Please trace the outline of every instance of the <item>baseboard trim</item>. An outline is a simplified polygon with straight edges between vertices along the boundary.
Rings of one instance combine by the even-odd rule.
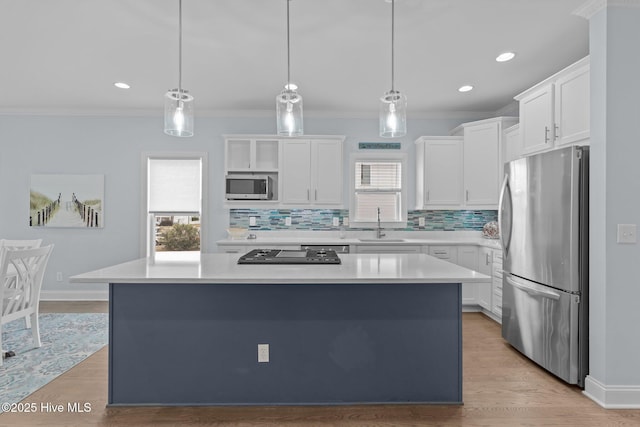
[[[615,385],[611,386],[603,384],[591,376],[587,376],[585,380],[585,387],[584,394],[604,408],[609,409],[640,409],[640,386]]]
[[[42,290],[40,298],[41,301],[108,301],[109,297],[108,294],[108,290],[64,290],[50,291]]]

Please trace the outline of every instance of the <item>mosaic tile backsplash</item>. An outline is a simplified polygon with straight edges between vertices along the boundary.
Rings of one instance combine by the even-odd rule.
[[[342,218],[348,217],[349,211],[342,209],[230,209],[230,227],[237,227],[255,230],[296,230],[321,231],[340,230],[339,226],[333,226],[333,217],[339,217],[342,224]],[[492,221],[497,221],[497,211],[493,210],[414,210],[408,212],[408,219],[406,228],[397,228],[398,231],[481,231],[485,223]],[[418,224],[419,217],[425,217],[425,226],[421,228]],[[256,226],[249,226],[249,217],[256,217]],[[291,226],[284,225],[287,217],[291,217]]]

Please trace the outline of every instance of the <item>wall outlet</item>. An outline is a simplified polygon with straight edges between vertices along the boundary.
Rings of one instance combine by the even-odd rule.
[[[256,226],[256,217],[252,216],[250,217],[249,218],[249,225],[252,226]]]
[[[57,272],[56,275],[56,281],[58,282],[62,282],[63,280],[63,276],[62,272]]]
[[[291,218],[292,217],[285,217],[285,225],[287,226],[291,226],[292,223]]]
[[[340,221],[339,217],[333,217],[333,219],[332,223],[334,227],[338,227],[340,225]]]
[[[418,220],[418,224],[420,227],[424,227],[425,225],[425,218],[423,217],[419,217]]]
[[[637,242],[637,230],[636,224],[617,224],[617,243],[630,243],[632,244]]]
[[[257,355],[259,364],[260,363],[268,363],[269,361],[269,344],[258,344],[258,351]]]
[[[349,224],[349,217],[343,217],[342,221],[344,226],[348,226]]]

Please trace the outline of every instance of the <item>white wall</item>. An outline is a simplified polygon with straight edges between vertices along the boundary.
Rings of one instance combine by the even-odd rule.
[[[640,157],[640,129],[638,125],[640,90],[640,58],[637,54],[637,42],[640,38],[640,8],[611,6],[598,11],[590,20],[591,92],[591,206],[590,215],[591,240],[590,360],[590,372],[585,391],[605,406],[640,407],[640,311],[638,307],[640,300],[640,246],[636,244],[617,244],[617,224],[638,224],[640,220],[640,169],[637,162]]]
[[[86,284],[70,284],[67,277],[136,258],[139,254],[140,192],[141,185],[140,168],[142,152],[165,151],[203,151],[209,154],[209,196],[208,217],[211,228],[206,239],[210,251],[215,250],[215,241],[225,237],[228,224],[228,210],[222,208],[223,194],[224,143],[221,135],[234,133],[275,134],[275,117],[231,118],[196,118],[195,137],[179,139],[164,135],[162,129],[162,111],[156,117],[0,116],[0,238],[16,239],[43,238],[45,244],[52,243],[56,245],[48,266],[43,289],[43,298],[106,298],[106,287]],[[105,174],[104,229],[76,229],[30,228],[28,224],[30,175],[35,174]],[[345,155],[356,148],[359,141],[379,141],[377,119],[335,119],[306,117],[305,134],[335,134],[347,136]],[[408,120],[409,135],[402,139],[404,152],[414,153],[414,140],[421,135],[444,135],[461,123],[486,117]],[[414,161],[409,161],[409,177],[414,176]],[[63,282],[55,282],[56,272],[63,272]],[[414,195],[413,188],[409,188],[409,194]]]

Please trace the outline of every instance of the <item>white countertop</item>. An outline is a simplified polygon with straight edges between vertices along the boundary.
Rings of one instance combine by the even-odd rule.
[[[371,233],[348,233],[345,238],[340,238],[338,233],[330,232],[291,233],[285,232],[256,232],[257,239],[221,239],[215,243],[220,246],[238,246],[242,245],[251,246],[286,245],[377,245],[469,245],[473,245],[489,247],[495,249],[501,249],[499,240],[483,238],[480,232],[416,232],[392,233],[380,239],[375,239]]]
[[[490,277],[425,254],[341,254],[342,265],[237,265],[239,254],[202,254],[199,261],[154,261],[149,258],[135,260],[71,277],[70,281],[76,283],[177,283],[284,284],[314,284],[437,283],[484,282],[491,281]]]

